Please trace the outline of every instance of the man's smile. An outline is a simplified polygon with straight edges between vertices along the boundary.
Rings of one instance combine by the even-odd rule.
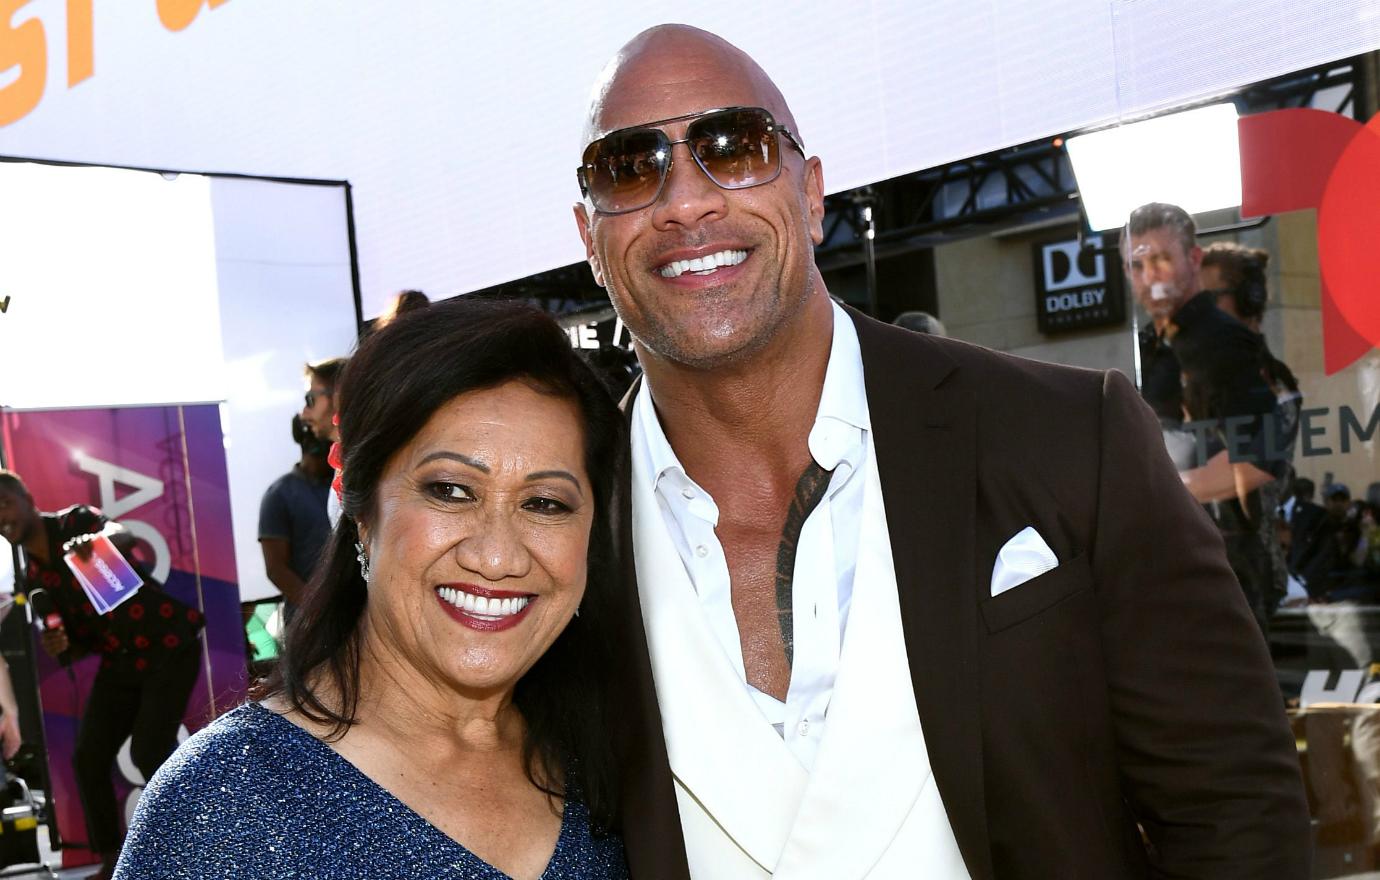
[[[678,259],[672,259],[661,264],[656,270],[664,278],[676,278],[688,272],[698,275],[710,275],[716,273],[719,268],[737,266],[746,260],[750,251],[746,249],[724,249],[700,256]]]

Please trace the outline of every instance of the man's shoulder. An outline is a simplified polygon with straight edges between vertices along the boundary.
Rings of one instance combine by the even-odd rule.
[[[291,504],[309,504],[324,507],[324,497],[329,490],[329,483],[316,484],[304,473],[295,468],[273,481],[265,491],[264,498],[278,500]]]
[[[1085,402],[1090,394],[1100,393],[1107,371],[1050,363],[999,351],[957,339],[917,333],[862,317],[858,322],[860,344],[863,348],[865,369],[869,354],[887,349],[890,363],[914,367],[940,386],[965,388],[980,392],[984,398],[1071,397]]]
[[[1083,389],[1090,385],[1101,385],[1106,370],[1060,364],[995,350],[959,340],[944,338],[933,340],[936,344],[943,346],[948,354],[965,367],[983,376],[1008,376],[1014,380],[1040,385],[1073,386]]]
[[[296,483],[304,481],[294,470],[281,475],[272,482],[265,491],[265,495],[278,495],[293,489]]]

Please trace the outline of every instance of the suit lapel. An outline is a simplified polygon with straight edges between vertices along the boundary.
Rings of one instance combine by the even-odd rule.
[[[657,692],[675,695],[661,706],[665,740],[672,773],[712,818],[766,873],[775,870],[809,776],[753,703],[708,624],[652,492],[649,476],[633,467],[634,533],[642,605]]]
[[[862,351],[866,387],[898,589],[902,623],[915,698],[933,772],[956,838],[973,880],[990,880],[993,874],[985,804],[980,711],[977,602],[973,598],[977,485],[976,462],[976,402],[972,393],[944,384],[957,366],[934,340],[874,322],[852,311]]]
[[[620,473],[615,534],[619,543],[621,577],[617,606],[609,609],[610,619],[617,621],[618,631],[609,642],[614,654],[610,690],[613,737],[622,779],[619,819],[631,876],[676,880],[690,880],[673,780],[668,760],[637,585],[633,549],[630,463],[625,461]],[[630,401],[640,387],[640,378],[624,397],[624,414],[631,415]]]
[[[776,870],[782,875],[805,880],[858,880],[878,862],[910,813],[930,773],[907,668],[905,647],[898,623],[899,613],[885,518],[877,504],[882,495],[874,462],[869,461],[862,476],[867,480],[851,607],[824,737],[786,849]],[[911,866],[923,875],[924,864]]]

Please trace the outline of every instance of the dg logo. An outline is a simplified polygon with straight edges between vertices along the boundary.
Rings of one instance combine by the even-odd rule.
[[[1318,258],[1322,286],[1321,303],[1325,375],[1341,371],[1380,344],[1380,293],[1377,289],[1380,247],[1380,114],[1364,125],[1339,114],[1309,109],[1288,109],[1242,117],[1239,122],[1242,175],[1242,217],[1247,217],[1314,208],[1318,211]]]
[[[1077,239],[1048,243],[1041,248],[1045,292],[1052,293],[1071,288],[1085,287],[1104,283],[1106,279],[1105,259],[1101,251],[1101,236],[1093,236],[1086,239],[1086,245],[1081,247]]]

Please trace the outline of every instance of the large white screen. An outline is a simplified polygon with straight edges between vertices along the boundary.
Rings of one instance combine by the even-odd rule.
[[[1118,121],[1380,46],[1380,5],[1374,0],[997,0],[983,3],[917,0],[749,5],[733,0],[707,0],[673,9],[627,0],[590,4],[523,2],[492,4],[374,0],[226,0],[174,34],[159,22],[154,0],[95,3],[91,77],[68,87],[64,0],[32,0],[18,11],[14,24],[37,16],[46,32],[47,80],[40,105],[0,131],[0,153],[118,164],[350,180],[354,187],[365,317],[376,315],[392,291],[409,286],[441,295],[475,289],[583,258],[570,215],[581,118],[590,87],[609,54],[638,31],[669,16],[717,32],[758,58],[790,99],[809,149],[823,158],[827,186],[839,190],[1038,138]]]
[[[10,298],[0,322],[0,406],[50,408],[217,400],[224,396],[210,196],[207,179],[186,174],[169,181],[158,175],[96,168],[72,168],[0,162],[0,299]]]

